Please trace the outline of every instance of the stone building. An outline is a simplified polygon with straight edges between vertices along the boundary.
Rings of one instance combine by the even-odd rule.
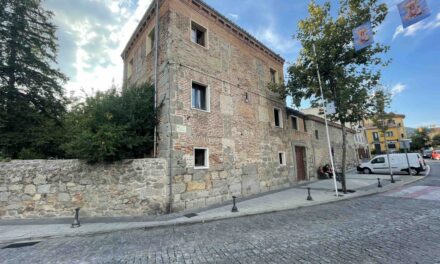
[[[221,203],[236,195],[241,197],[286,187],[299,181],[315,179],[317,167],[328,162],[322,118],[305,115],[297,111],[287,108],[284,100],[266,88],[269,82],[282,82],[284,59],[201,0],[159,0],[158,55],[158,80],[157,93],[158,101],[163,102],[158,129],[157,156],[168,161],[168,176],[170,180],[168,194],[170,211],[198,208],[212,204]],[[123,52],[125,85],[152,80],[154,71],[155,29],[155,2],[146,12]],[[335,148],[339,148],[339,140],[338,125],[332,124],[331,130],[335,138]]]

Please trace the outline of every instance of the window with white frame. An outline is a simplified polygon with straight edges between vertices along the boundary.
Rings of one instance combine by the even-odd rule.
[[[208,86],[193,82],[192,84],[192,88],[191,99],[192,108],[195,109],[206,111],[210,111],[210,104],[209,91]]]
[[[298,122],[297,117],[293,116],[291,116],[292,128],[292,129],[297,130],[298,130]]]
[[[277,108],[274,108],[274,123],[275,127],[277,127],[282,128],[283,126],[282,118],[282,114],[281,109]]]
[[[207,33],[207,29],[198,24],[192,21],[191,22],[191,41],[200,45],[204,47],[206,47],[207,41],[206,37]]]
[[[209,150],[206,148],[194,148],[194,168],[197,169],[204,169],[209,168]]]
[[[286,165],[285,153],[284,152],[280,152],[279,151],[278,156],[279,165]]]

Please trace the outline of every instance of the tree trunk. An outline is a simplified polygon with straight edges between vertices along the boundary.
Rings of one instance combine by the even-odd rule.
[[[347,193],[346,184],[345,170],[346,164],[346,131],[345,122],[341,121],[342,129],[342,153],[341,172],[341,180],[342,190],[345,195]]]

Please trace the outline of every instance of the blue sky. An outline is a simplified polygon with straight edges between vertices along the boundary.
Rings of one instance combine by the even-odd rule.
[[[123,48],[149,4],[152,0],[46,0],[43,5],[55,13],[54,21],[60,27],[57,33],[60,43],[60,51],[58,60],[61,68],[70,78],[67,88],[69,92],[100,90],[108,89],[113,82],[120,85],[122,77],[122,61],[120,57]],[[382,0],[389,5],[389,14],[376,35],[375,40],[391,46],[391,51],[385,56],[392,59],[392,63],[382,71],[382,82],[394,96],[390,110],[406,115],[406,126],[416,127],[432,124],[440,124],[440,0],[427,0],[431,10],[431,17],[403,30],[396,5],[401,0]],[[301,47],[299,43],[291,37],[296,33],[298,20],[307,17],[307,6],[310,0],[204,0],[210,5],[235,22],[286,59],[286,68],[290,62],[294,62]],[[338,1],[332,0],[332,4],[336,6]],[[325,1],[315,1],[319,4]]]

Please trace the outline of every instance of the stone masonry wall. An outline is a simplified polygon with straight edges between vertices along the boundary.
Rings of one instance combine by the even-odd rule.
[[[88,165],[77,160],[32,160],[28,161],[16,160],[0,163],[0,219],[53,217],[72,217],[75,208],[80,207],[82,216],[136,216],[161,214],[165,212],[168,186],[166,161],[162,159],[138,159],[136,160],[128,160],[110,165]]]

